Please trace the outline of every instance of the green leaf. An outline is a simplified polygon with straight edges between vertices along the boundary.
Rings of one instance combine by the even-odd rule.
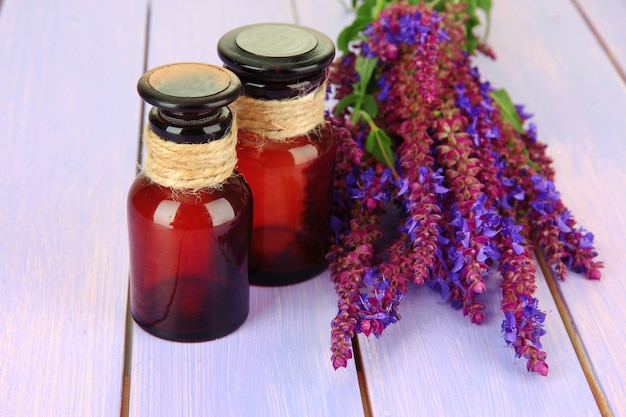
[[[380,5],[381,0],[364,0],[357,9],[358,0],[352,0],[352,8],[356,10],[356,15],[354,21],[348,26],[341,31],[337,39],[337,48],[346,56],[349,52],[349,46],[350,42],[359,39],[360,34],[365,28],[367,24],[373,22],[380,11],[381,3]]]
[[[356,57],[355,68],[359,76],[359,80],[355,88],[356,89],[358,88],[362,94],[364,94],[376,68],[378,62],[378,58],[367,58],[360,55]]]
[[[466,52],[471,55],[473,54],[478,45],[478,40],[471,30],[469,30],[466,35],[466,42],[465,49],[466,47]]]
[[[521,119],[510,97],[507,92],[503,89],[493,91],[489,92],[489,96],[496,102],[504,119],[508,121],[518,133],[523,134],[525,133],[522,123]]]
[[[366,94],[362,96],[362,98],[361,109],[371,116],[373,118],[377,116],[378,112],[378,108],[376,100],[374,96],[370,94]]]
[[[362,5],[358,8],[357,13],[357,17],[366,17],[373,18],[372,11],[375,8],[377,0],[365,0]]]
[[[354,106],[358,99],[357,95],[353,93],[346,96],[341,99],[337,105],[335,109],[334,114],[336,116],[343,112],[347,107]]]
[[[385,9],[386,7],[395,2],[395,0],[376,0],[376,4],[373,10],[372,11],[372,17],[377,18],[381,11]]]
[[[382,130],[378,128],[370,130],[366,143],[366,149],[379,161],[389,167],[393,168],[394,164],[394,158],[391,146],[391,140],[387,134]]]
[[[431,0],[430,2],[436,3],[433,6],[436,11],[441,12],[445,10],[445,4],[446,4],[445,0]]]
[[[464,0],[465,3],[467,3],[467,8],[466,10],[468,14],[472,17],[474,17],[476,12],[477,2],[477,0]]]
[[[469,54],[473,54],[479,43],[479,40],[474,32],[477,26],[481,25],[481,19],[482,13],[478,13],[479,9],[483,10],[486,16],[487,21],[484,38],[486,40],[490,25],[490,15],[492,4],[492,0],[430,0],[435,3],[434,8],[438,11],[444,11],[446,3],[455,3],[462,2],[467,4],[465,14],[470,17],[465,21],[464,28],[466,39],[465,49]]]
[[[486,15],[486,28],[485,30],[483,39],[486,40],[488,36],[490,30],[491,24],[491,16],[492,0],[477,0],[477,3],[478,7],[484,11]]]
[[[350,42],[357,40],[361,31],[364,30],[367,24],[373,21],[372,17],[364,16],[357,16],[352,24],[344,28],[340,33],[337,39],[337,46],[340,51],[346,56],[349,52],[349,46]]]
[[[355,68],[359,76],[359,80],[354,86],[354,94],[356,98],[353,106],[354,110],[353,117],[353,122],[356,122],[356,118],[361,117],[361,111],[373,117],[376,116],[378,109],[374,97],[367,93],[369,83],[372,78],[377,65],[378,60],[377,58],[369,59],[359,55],[356,59],[355,64]]]
[[[485,11],[485,13],[490,14],[492,6],[492,0],[477,0],[477,7]]]
[[[475,7],[473,12],[468,14],[470,15],[469,19],[465,22],[464,29],[466,36],[466,50],[469,54],[473,54],[478,44],[478,40],[474,32],[475,28],[480,25],[480,21],[475,13]]]

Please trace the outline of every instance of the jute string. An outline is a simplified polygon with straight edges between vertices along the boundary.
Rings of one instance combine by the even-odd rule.
[[[237,113],[239,129],[244,130],[275,141],[284,141],[289,138],[307,134],[324,122],[326,85],[324,82],[320,87],[305,95],[289,99],[277,100],[259,99],[241,96],[230,105]]]
[[[236,152],[237,132],[236,120],[233,116],[233,124],[222,139],[200,144],[180,144],[162,139],[147,125],[144,134],[144,141],[146,148],[146,156],[143,168],[145,175],[155,183],[175,189],[189,189],[195,191],[201,188],[217,187],[232,174],[237,162]]]

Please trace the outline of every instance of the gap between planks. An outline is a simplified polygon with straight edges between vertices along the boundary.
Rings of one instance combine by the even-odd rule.
[[[557,308],[559,314],[564,324],[566,331],[571,342],[584,374],[600,412],[603,417],[613,417],[612,411],[597,379],[594,371],[579,333],[576,329],[575,324],[564,297],[560,291],[551,268],[549,267],[542,251],[541,251],[535,243],[535,254]]]
[[[123,364],[122,387],[120,417],[129,417],[130,396],[130,392],[132,353],[133,327],[133,320],[130,311],[130,285],[129,285],[127,301],[127,307],[125,329],[124,358]]]
[[[120,417],[128,417],[130,406],[131,374],[132,362],[133,334],[133,321],[130,310],[130,274],[128,280],[129,284],[127,300],[127,305],[125,329],[124,354],[122,382],[122,391],[120,413]],[[143,66],[143,72],[147,72],[149,44],[151,25],[151,6],[149,0],[146,5]],[[141,100],[139,115],[139,119],[136,166],[136,173],[139,173],[142,159],[142,141],[144,125],[145,102]]]
[[[359,343],[357,334],[351,340],[352,344],[355,364],[361,397],[364,415],[364,417],[373,417],[372,410],[366,378],[363,366],[363,361]]]
[[[581,5],[578,0],[570,0],[575,7],[592,33],[603,50],[609,59],[612,65],[619,75],[623,83],[626,84],[626,70],[622,68],[609,46],[595,26],[592,21],[586,13],[584,9]]]

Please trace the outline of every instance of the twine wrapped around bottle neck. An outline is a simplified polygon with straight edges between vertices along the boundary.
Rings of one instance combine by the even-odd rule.
[[[202,188],[218,188],[222,182],[232,175],[237,162],[236,150],[237,134],[236,120],[234,116],[232,125],[223,138],[200,144],[181,144],[165,140],[158,136],[148,125],[144,133],[144,141],[146,148],[146,156],[142,170],[149,179],[158,184],[175,189],[196,191]]]
[[[253,133],[262,137],[277,141],[285,141],[289,138],[306,135],[324,122],[326,83],[322,83],[320,87],[305,95],[288,99],[258,99],[245,96],[241,96],[230,105],[237,113],[239,129]]]

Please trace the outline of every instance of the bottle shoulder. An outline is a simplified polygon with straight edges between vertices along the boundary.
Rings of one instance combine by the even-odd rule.
[[[237,154],[240,159],[251,160],[251,159],[270,164],[285,165],[298,165],[315,160],[328,154],[334,155],[337,146],[334,132],[330,126],[323,126],[305,135],[289,138],[283,141],[269,140],[253,133],[240,130],[238,136]]]
[[[249,216],[252,209],[252,195],[248,185],[241,175],[235,174],[230,177],[218,188],[206,188],[195,191],[176,190],[155,183],[143,175],[138,176],[132,184],[129,190],[127,203],[129,218],[134,219],[143,218],[172,229],[192,229],[218,226],[233,221],[242,216]]]

